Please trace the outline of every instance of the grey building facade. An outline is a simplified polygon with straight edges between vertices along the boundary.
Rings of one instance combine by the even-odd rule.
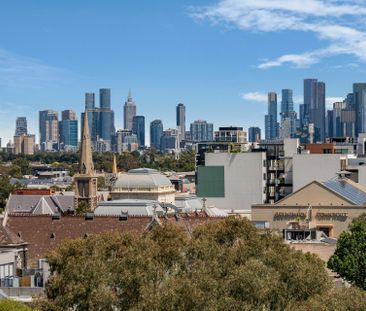
[[[143,116],[134,116],[133,121],[133,133],[136,134],[137,138],[137,141],[140,149],[145,147],[145,117]]]
[[[150,123],[150,146],[158,150],[161,150],[161,139],[163,135],[163,124],[161,120],[155,120]]]
[[[136,106],[132,98],[131,91],[129,91],[127,99],[124,106],[124,129],[133,130],[133,119],[136,115]]]

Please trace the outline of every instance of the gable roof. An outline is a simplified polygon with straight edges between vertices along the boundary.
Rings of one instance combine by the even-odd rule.
[[[349,198],[320,182],[314,180],[303,187],[294,192],[290,194],[284,198],[276,202],[275,205],[281,205],[279,206],[290,205],[315,205],[359,205]],[[317,191],[316,195],[313,193]]]
[[[7,205],[7,210],[10,214],[19,213],[25,213],[42,214],[42,206],[44,207],[48,205],[49,209],[47,207],[46,210],[48,211],[47,214],[52,214],[57,212],[61,212],[63,213],[74,209],[73,206],[74,196],[70,195],[22,195],[12,194],[9,198]],[[36,209],[37,205],[39,207]]]
[[[8,228],[0,225],[0,246],[5,246],[16,245],[27,244],[22,239]]]

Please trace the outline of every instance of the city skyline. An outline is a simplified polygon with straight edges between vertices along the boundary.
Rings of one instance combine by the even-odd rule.
[[[353,83],[366,81],[364,58],[347,50],[349,46],[354,47],[356,35],[365,36],[356,17],[365,15],[364,9],[345,1],[311,1],[311,5],[302,5],[297,1],[290,1],[293,5],[285,7],[288,1],[242,1],[183,1],[179,3],[164,1],[158,5],[148,2],[143,4],[145,9],[141,10],[142,3],[123,3],[111,1],[109,7],[95,1],[64,2],[50,5],[45,1],[34,3],[24,3],[20,6],[18,1],[0,4],[0,32],[2,39],[0,50],[0,104],[1,108],[0,121],[3,125],[0,134],[4,146],[13,135],[16,116],[27,116],[28,132],[38,134],[37,112],[48,109],[60,111],[67,109],[75,110],[79,118],[84,106],[84,93],[104,87],[112,89],[111,108],[115,111],[116,129],[123,129],[123,105],[128,89],[132,89],[140,113],[146,117],[146,125],[155,119],[161,119],[166,128],[175,127],[175,107],[180,101],[187,107],[187,125],[200,118],[213,123],[215,127],[232,125],[245,127],[258,126],[264,131],[263,116],[266,112],[267,91],[275,91],[279,94],[281,89],[293,89],[296,112],[303,92],[302,81],[306,78],[315,78],[327,84],[328,107],[351,92]],[[274,28],[269,31],[272,21],[267,19],[267,29],[262,18],[254,25],[244,18],[249,9],[256,17],[260,11],[275,17],[286,16],[289,21],[296,19],[311,30],[297,29],[290,23],[287,29]],[[235,7],[239,12],[235,20],[226,14]],[[336,26],[344,38],[335,37]],[[324,23],[323,29],[315,30],[318,23]],[[336,45],[347,46],[342,53]],[[317,14],[320,6],[325,13]],[[98,38],[103,38],[103,44],[99,44]],[[329,30],[326,38],[324,29]],[[96,18],[100,23],[92,23]],[[7,31],[12,24],[12,32]],[[127,27],[132,24],[140,27]],[[297,45],[293,45],[295,36]]]

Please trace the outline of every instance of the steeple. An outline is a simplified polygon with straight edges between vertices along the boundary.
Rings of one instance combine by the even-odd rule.
[[[118,174],[117,165],[116,156],[114,153],[113,158],[112,173],[112,174],[116,175]]]
[[[132,96],[131,89],[129,89],[127,100],[129,102],[133,101],[132,100]]]
[[[86,111],[84,114],[84,119],[82,137],[81,145],[80,160],[80,165],[79,170],[81,174],[93,175],[94,173],[94,168],[92,158],[92,152],[90,138],[88,120],[88,114]]]

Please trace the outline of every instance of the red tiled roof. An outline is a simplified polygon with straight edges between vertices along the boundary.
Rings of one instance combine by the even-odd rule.
[[[6,227],[13,231],[16,235],[20,235],[21,239],[28,243],[28,261],[30,265],[36,265],[38,259],[44,258],[47,252],[53,249],[66,239],[72,239],[81,238],[86,235],[95,234],[106,232],[113,232],[137,234],[142,234],[151,221],[151,217],[129,217],[127,221],[120,221],[118,217],[96,217],[92,220],[85,220],[84,216],[64,216],[57,220],[47,215],[32,215],[9,215]]]

